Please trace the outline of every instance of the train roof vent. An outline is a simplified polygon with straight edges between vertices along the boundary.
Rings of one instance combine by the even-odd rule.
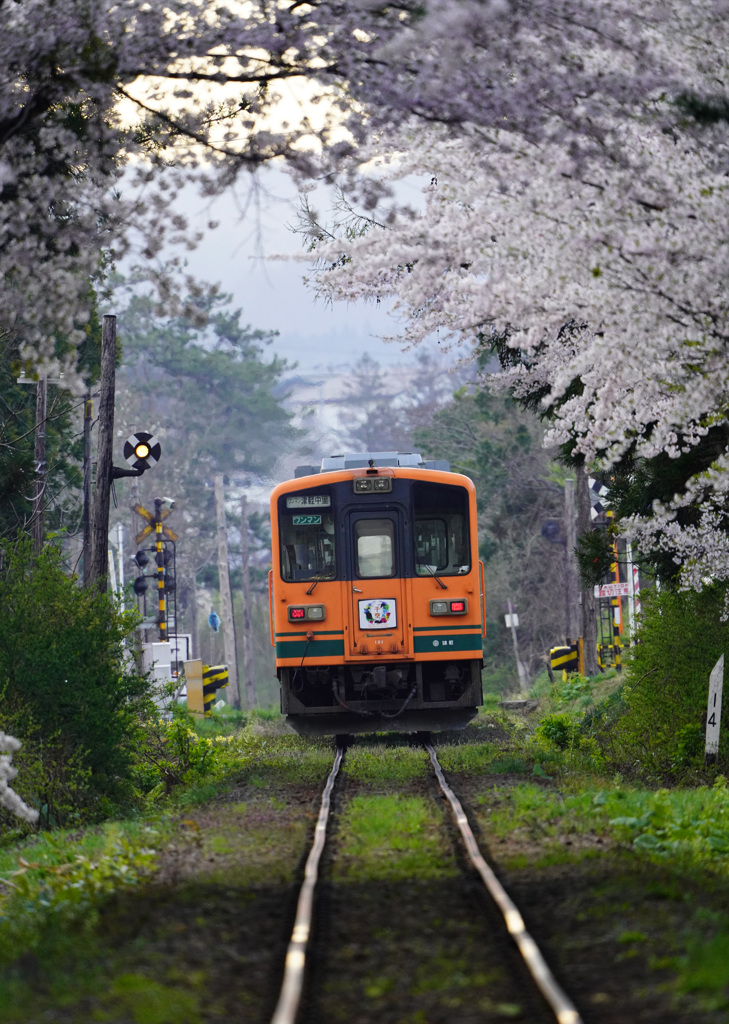
[[[371,462],[374,467],[399,467],[435,469],[449,472],[449,463],[444,460],[430,460],[424,461],[419,453],[411,452],[407,453],[391,452],[365,452],[363,453],[350,453],[326,457],[322,459],[321,472],[328,472],[349,469],[367,468]]]

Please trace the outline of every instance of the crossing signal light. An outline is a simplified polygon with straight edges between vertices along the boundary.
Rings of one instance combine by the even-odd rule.
[[[134,580],[133,587],[134,593],[137,595],[141,595],[147,591],[148,587],[148,581],[147,577],[143,576],[139,576]]]
[[[134,469],[143,472],[156,464],[161,456],[161,447],[159,442],[150,432],[139,431],[129,437],[124,446],[123,453],[125,459]]]
[[[139,569],[143,569],[147,566],[149,562],[149,558],[145,551],[142,549],[137,551],[135,555],[131,557]]]

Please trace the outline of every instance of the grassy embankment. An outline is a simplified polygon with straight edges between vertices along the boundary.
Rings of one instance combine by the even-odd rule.
[[[55,1006],[56,1021],[129,1021],[141,1024],[195,1024],[246,1007],[250,1020],[266,1019],[278,965],[270,954],[286,931],[301,854],[317,813],[319,788],[331,764],[331,745],[284,734],[278,722],[258,719],[218,743],[223,752],[206,776],[159,799],[139,818],[66,833],[48,833],[0,850],[0,878],[6,880],[0,905],[0,1022],[28,1022]],[[626,769],[618,773],[610,739],[598,732],[620,705],[618,682],[573,680],[541,691],[541,707],[531,716],[508,715],[491,702],[465,735],[441,738],[440,761],[461,795],[489,852],[566,983],[575,978],[574,996],[600,1020],[613,1020],[628,1007],[645,1008],[662,1020],[718,1021],[729,1004],[729,885],[724,864],[729,847],[729,793],[721,776],[703,778],[696,763],[678,786],[643,785]],[[361,739],[346,755],[343,809],[336,825],[340,854],[332,876],[333,885],[384,888],[415,884],[432,893],[459,872],[440,809],[423,788],[427,756],[402,741]],[[471,999],[498,1017],[518,1013],[518,1007],[482,994],[494,982],[469,960],[473,940],[447,923],[448,950],[424,941],[412,948],[423,969],[413,971],[409,988],[429,1006],[454,1006]],[[374,1010],[387,1005],[403,978],[373,966],[361,971],[359,997]],[[467,952],[454,964],[451,951],[462,941]],[[225,723],[208,723],[206,733],[226,733]],[[378,941],[385,943],[394,936],[384,927]]]

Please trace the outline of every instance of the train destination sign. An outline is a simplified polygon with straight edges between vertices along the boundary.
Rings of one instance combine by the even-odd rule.
[[[328,495],[296,495],[286,497],[286,508],[322,508],[331,506],[331,497]]]

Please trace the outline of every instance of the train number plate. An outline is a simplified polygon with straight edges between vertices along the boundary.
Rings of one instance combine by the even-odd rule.
[[[397,607],[395,598],[358,600],[359,614],[359,626],[361,630],[384,629],[390,629],[397,626]]]

